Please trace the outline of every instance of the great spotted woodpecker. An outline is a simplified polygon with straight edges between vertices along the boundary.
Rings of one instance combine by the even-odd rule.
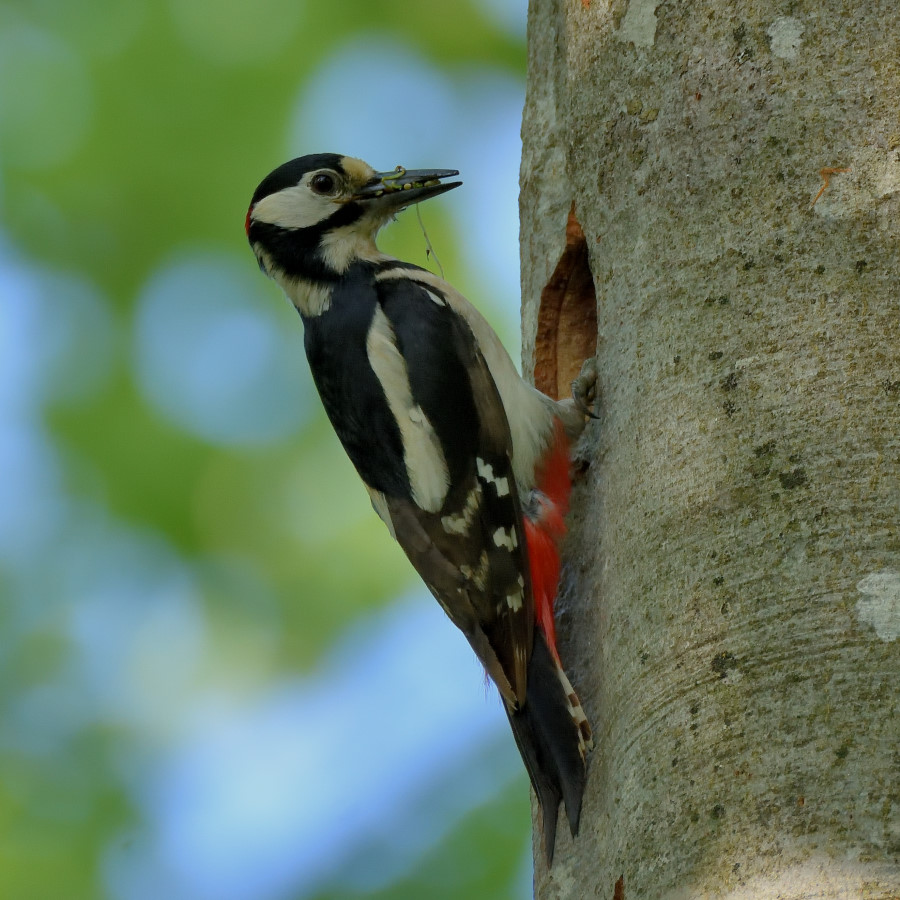
[[[302,316],[308,362],[327,415],[368,491],[373,506],[453,623],[462,631],[499,692],[541,808],[546,858],[552,862],[559,802],[564,801],[571,832],[577,834],[592,732],[579,700],[562,667],[555,641],[554,606],[560,567],[559,549],[570,493],[570,441],[585,425],[583,396],[590,391],[590,373],[582,376],[577,399],[555,402],[522,380],[494,331],[476,309],[448,283],[427,270],[382,254],[375,245],[377,231],[403,208],[460,186],[455,169],[377,172],[360,160],[331,153],[296,158],[274,170],[257,187],[246,215],[246,233],[261,270],[279,284]]]

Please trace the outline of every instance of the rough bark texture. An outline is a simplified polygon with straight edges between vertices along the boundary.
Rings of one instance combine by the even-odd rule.
[[[561,652],[594,725],[596,742],[579,838],[573,843],[561,827],[552,871],[535,854],[537,898],[900,898],[900,112],[900,13],[895,0],[655,3],[651,0],[532,0],[521,200],[525,363],[534,363],[539,300],[564,250],[571,202],[586,236],[598,305],[601,420],[590,425],[582,449],[590,466],[577,490],[560,603]],[[839,168],[818,200],[823,168]]]

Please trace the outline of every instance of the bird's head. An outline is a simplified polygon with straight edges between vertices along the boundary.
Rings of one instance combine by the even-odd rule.
[[[280,282],[300,279],[310,282],[327,282],[338,279],[356,259],[378,259],[375,239],[378,229],[403,208],[459,186],[461,182],[444,182],[440,180],[458,175],[456,170],[407,170],[400,167],[390,172],[378,172],[361,160],[335,154],[315,154],[297,158],[278,167],[261,182],[254,193],[246,216],[246,234],[263,271]]]

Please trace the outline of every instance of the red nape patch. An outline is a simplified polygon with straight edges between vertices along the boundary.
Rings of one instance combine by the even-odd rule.
[[[251,216],[253,209],[253,204],[248,209],[246,216],[245,223],[245,231],[249,238],[249,233],[251,225]]]
[[[571,490],[569,442],[561,423],[557,419],[553,442],[538,467],[536,486],[545,495],[536,519],[525,518],[525,532],[528,549],[536,619],[544,634],[552,654],[559,660],[556,644],[554,609],[560,572],[559,544],[566,530],[564,518],[568,511]]]

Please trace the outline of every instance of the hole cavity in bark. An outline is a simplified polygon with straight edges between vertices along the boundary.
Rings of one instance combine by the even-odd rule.
[[[538,318],[535,351],[534,383],[538,389],[554,399],[570,396],[570,382],[578,375],[583,361],[595,354],[597,335],[597,315],[595,290],[589,263],[587,244],[584,233],[575,215],[574,201],[567,220],[565,247],[550,279],[542,290]]]

